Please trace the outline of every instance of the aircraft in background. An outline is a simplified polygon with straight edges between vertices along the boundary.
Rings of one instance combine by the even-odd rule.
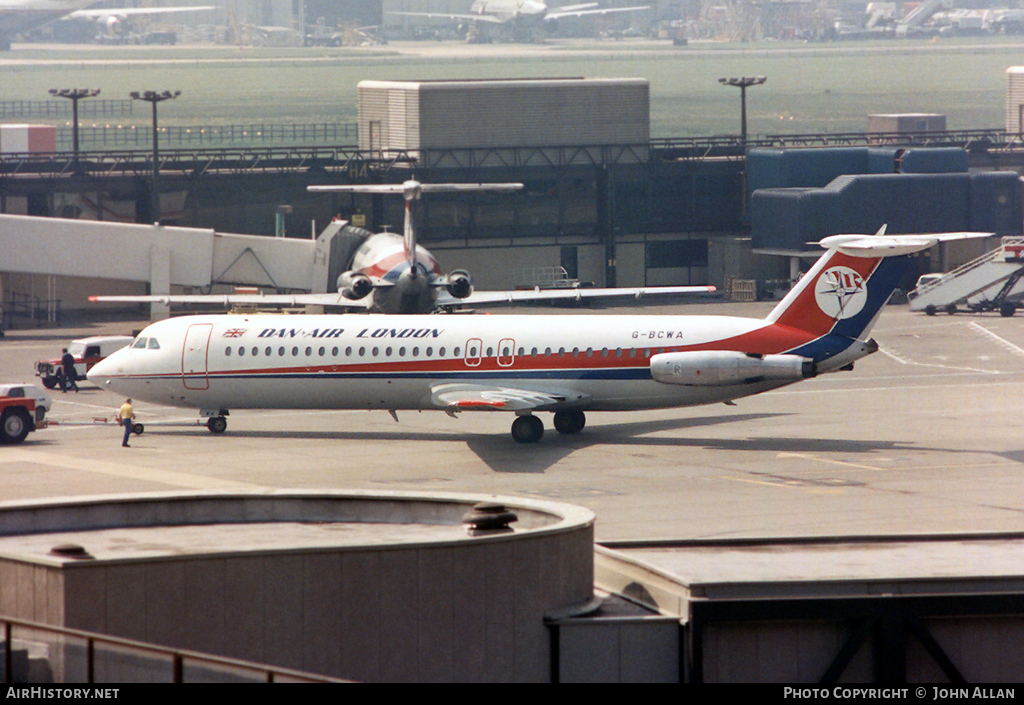
[[[224,432],[230,409],[253,408],[304,409],[382,409],[397,417],[397,410],[504,411],[515,413],[511,431],[516,442],[533,443],[541,438],[545,429],[536,412],[554,412],[553,425],[562,434],[578,434],[586,424],[586,411],[628,411],[726,402],[782,387],[823,373],[852,369],[854,362],[879,350],[876,342],[866,336],[909,265],[911,254],[945,240],[988,235],[973,233],[885,236],[884,228],[875,235],[836,235],[819,242],[827,251],[765,319],[720,316],[572,315],[415,316],[375,315],[214,315],[173,318],[147,326],[132,344],[92,367],[87,379],[121,395],[158,404],[199,409],[212,433]]]
[[[108,32],[117,34],[126,20],[133,16],[213,10],[213,6],[168,7],[158,8],[130,8],[86,10],[88,6],[95,4],[96,0],[0,0],[0,50],[10,50],[12,36],[27,31],[64,17],[91,19]]]
[[[391,314],[417,314],[504,303],[685,294],[715,292],[714,286],[678,286],[631,288],[587,288],[475,291],[469,271],[456,270],[444,275],[434,255],[417,243],[412,205],[426,193],[484,191],[513,192],[523,187],[517,183],[463,184],[425,184],[410,179],[402,184],[309,186],[309,192],[399,194],[405,197],[404,234],[385,232],[375,234],[356,228],[347,228],[347,235],[361,237],[348,269],[337,280],[337,293],[313,294],[142,295],[138,296],[92,296],[89,301],[178,304],[203,304],[281,306],[316,305],[365,309],[371,312]]]
[[[648,10],[650,6],[599,8],[597,2],[578,4],[551,9],[541,0],[475,0],[467,14],[454,13],[386,12],[390,15],[452,19],[480,26],[501,25],[511,26],[514,34],[517,38],[528,38],[530,33],[543,27],[552,25],[561,19],[573,17],[596,16]]]

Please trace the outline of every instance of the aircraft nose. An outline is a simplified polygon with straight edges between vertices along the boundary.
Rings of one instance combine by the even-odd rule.
[[[92,367],[86,374],[86,378],[95,385],[102,387],[106,386],[113,375],[116,367],[116,363],[113,358],[119,354],[117,352],[113,355],[109,356]]]

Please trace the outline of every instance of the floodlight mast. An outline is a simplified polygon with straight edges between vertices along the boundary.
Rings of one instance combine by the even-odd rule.
[[[764,75],[754,77],[744,77],[718,78],[719,83],[729,86],[738,87],[741,92],[741,141],[743,149],[746,150],[747,138],[747,121],[746,98],[746,91],[748,87],[764,84],[767,79]]]
[[[152,104],[152,133],[153,138],[152,153],[152,173],[151,218],[152,222],[158,222],[160,217],[160,210],[158,184],[159,161],[158,138],[157,103],[176,98],[181,94],[181,90],[169,91],[165,90],[161,92],[153,91],[131,92],[130,97],[134,100],[141,100]]]
[[[72,103],[73,139],[73,162],[76,169],[79,161],[79,135],[78,102],[83,99],[94,97],[100,93],[100,89],[50,89],[49,94],[55,97],[70,99]]]

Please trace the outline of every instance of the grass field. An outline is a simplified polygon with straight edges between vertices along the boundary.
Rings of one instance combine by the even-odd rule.
[[[662,137],[734,134],[739,132],[739,90],[718,85],[718,77],[765,74],[769,82],[748,92],[748,117],[750,134],[863,131],[871,113],[930,112],[946,114],[949,129],[1003,128],[1006,67],[1024,63],[1024,38],[985,39],[826,44],[766,42],[754,44],[697,44],[675,49],[665,42],[569,42],[538,47],[492,46],[475,48],[460,44],[397,44],[369,49],[253,49],[202,47],[140,48],[48,47],[41,50],[25,44],[0,57],[0,100],[45,100],[47,88],[74,87],[102,88],[104,98],[125,98],[133,90],[181,89],[181,97],[160,107],[161,124],[216,124],[346,122],[357,119],[356,84],[363,79],[428,79],[537,77],[544,76],[643,77],[651,82],[652,136]],[[137,125],[148,122],[147,106],[138,106],[132,119]]]

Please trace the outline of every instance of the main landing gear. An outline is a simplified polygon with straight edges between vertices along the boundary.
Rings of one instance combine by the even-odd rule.
[[[220,434],[224,433],[227,427],[227,422],[226,417],[230,413],[226,410],[222,409],[218,411],[202,412],[201,415],[209,417],[206,424],[209,431],[215,434]]]
[[[543,423],[539,418],[530,414],[517,416],[510,429],[514,440],[520,443],[534,443],[540,440],[544,432]],[[557,431],[564,435],[578,434],[584,427],[586,422],[584,411],[572,409],[559,411],[554,414],[554,426]]]

